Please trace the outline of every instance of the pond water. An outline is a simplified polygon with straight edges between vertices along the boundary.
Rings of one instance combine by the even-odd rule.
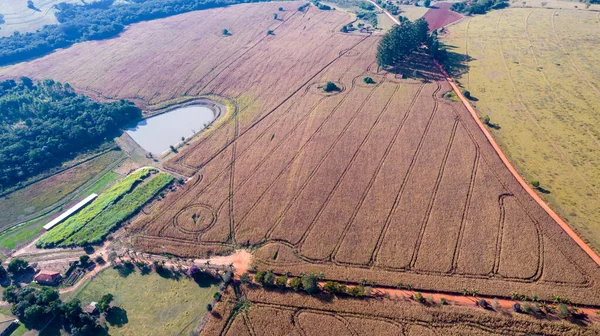
[[[126,129],[127,134],[133,138],[143,149],[153,154],[160,154],[169,149],[171,145],[174,145],[181,141],[182,136],[186,138],[203,129],[215,119],[215,113],[210,108],[198,105],[192,105],[190,106],[182,107],[141,121],[133,128]]]

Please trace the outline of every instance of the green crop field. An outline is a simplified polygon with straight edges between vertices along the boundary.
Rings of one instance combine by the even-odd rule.
[[[145,204],[175,179],[169,174],[163,173],[159,173],[147,182],[136,188],[131,192],[125,195],[122,199],[108,207],[97,216],[80,229],[65,240],[58,246],[67,246],[91,244],[98,243],[104,240],[111,231],[134,214]]]
[[[136,171],[108,189],[99,196],[90,204],[51,230],[40,238],[36,244],[39,247],[51,247],[59,245],[91,221],[104,210],[120,199],[129,192],[146,177],[148,176],[153,169],[147,168]]]
[[[474,104],[481,116],[488,115],[495,126],[491,131],[507,155],[527,181],[540,181],[540,195],[596,250],[600,251],[600,124],[600,54],[597,49],[600,44],[600,13],[583,10],[564,10],[533,8],[510,8],[504,10],[494,11],[482,16],[469,17],[451,28],[444,42],[456,47],[453,51],[467,55],[473,59],[467,63],[469,71],[458,79],[476,100]]]
[[[16,224],[20,221],[27,221],[28,217],[35,216],[35,214],[60,202],[67,201],[74,196],[76,191],[112,164],[123,158],[123,153],[119,151],[110,151],[87,162],[74,167],[6,195],[0,198],[0,213],[2,213],[2,220],[0,223],[0,230]]]
[[[125,277],[121,276],[117,270],[109,269],[100,273],[83,287],[75,296],[85,305],[98,300],[106,293],[110,293],[114,295],[115,304],[125,310],[128,322],[119,327],[109,324],[109,335],[188,335],[200,321],[206,312],[206,305],[212,302],[213,295],[217,290],[216,284],[200,286],[194,281],[186,279],[172,279],[164,278],[153,272],[142,276],[138,271]]]

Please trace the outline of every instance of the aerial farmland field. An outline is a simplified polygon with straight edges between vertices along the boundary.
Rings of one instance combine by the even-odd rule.
[[[443,307],[427,307],[408,302],[406,298],[396,298],[384,301],[375,299],[361,300],[338,298],[316,298],[294,293],[283,293],[253,289],[244,290],[245,306],[234,306],[234,301],[228,302],[219,309],[218,314],[230,318],[212,319],[201,335],[355,335],[528,335],[532,334],[555,335],[593,335],[598,332],[597,328],[583,328],[576,325],[559,321],[548,322],[525,316],[508,317],[487,311],[473,311],[467,308]]]
[[[0,78],[27,76],[35,79],[52,78],[100,100],[130,99],[151,115],[183,101],[214,100],[225,110],[209,127],[152,163],[176,178],[179,185],[141,213],[117,235],[117,245],[133,251],[192,261],[243,249],[254,258],[245,269],[296,277],[319,274],[320,280],[342,282],[352,286],[372,285],[377,290],[391,290],[403,284],[428,293],[508,298],[581,305],[590,310],[600,307],[600,269],[594,255],[569,235],[563,224],[514,172],[468,104],[445,98],[454,85],[430,54],[420,47],[391,71],[381,70],[376,55],[383,33],[341,33],[353,17],[342,10],[326,10],[300,1],[236,5],[193,12],[130,25],[117,38],[84,42],[37,59],[0,69]],[[507,9],[467,18],[451,29],[446,41],[466,41],[466,26],[473,25],[480,36],[468,39],[469,72],[459,79],[481,114],[490,116],[493,133],[528,181],[539,180],[542,196],[572,223],[560,202],[561,195],[569,195],[577,206],[575,218],[588,218],[589,228],[597,209],[595,145],[596,67],[577,59],[594,59],[594,48],[581,50],[570,43],[597,41],[591,27],[598,18],[580,10],[572,16],[585,18],[583,26],[570,31],[559,24],[564,12],[545,9]],[[204,334],[252,335],[270,331],[269,323],[281,327],[280,334],[318,334],[318,326],[328,326],[332,334],[366,334],[374,330],[391,334],[474,334],[581,333],[579,327],[561,322],[537,321],[530,317],[466,311],[371,299],[331,298],[327,300],[285,291],[287,277],[277,291],[238,288],[218,304]],[[146,201],[174,179],[160,172],[165,180],[147,181],[137,188],[126,178],[97,199],[96,206],[88,207],[36,242],[41,247],[76,245],[112,225],[110,218],[131,217],[130,200],[142,195]],[[429,18],[440,26],[462,17],[443,6],[438,9],[452,17],[429,12]],[[550,34],[559,48],[550,48],[547,39],[532,39],[534,28],[518,29],[536,14],[536,34]],[[494,60],[492,73],[477,68],[485,60]],[[549,169],[566,158],[571,159],[556,172]],[[488,51],[485,42],[512,54]],[[549,70],[553,67],[570,70],[563,76]],[[577,91],[575,81],[587,88]],[[518,17],[506,25],[503,19]]]
[[[599,13],[590,11],[519,8],[491,12],[484,16],[471,17],[452,27],[444,42],[457,47],[456,51],[470,56],[474,60],[468,63],[469,71],[458,80],[478,100],[474,103],[481,116],[489,115],[492,123],[500,127],[490,130],[527,181],[540,181],[541,195],[596,251],[600,251],[600,146],[600,116],[598,112],[600,105],[600,72],[597,49],[600,38],[597,33],[600,26]]]

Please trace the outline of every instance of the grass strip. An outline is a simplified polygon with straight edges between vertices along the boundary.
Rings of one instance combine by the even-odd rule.
[[[91,204],[75,214],[45,234],[36,242],[36,246],[40,248],[48,248],[53,247],[61,243],[66,239],[78,231],[93,219],[105,209],[128,193],[141,181],[150,174],[151,168],[144,168],[133,173],[107,190],[95,199]]]
[[[165,173],[159,173],[143,184],[138,187],[118,201],[107,208],[83,227],[58,245],[62,247],[88,245],[102,242],[110,232],[116,228],[122,223],[133,216],[143,206],[174,180],[172,175]]]

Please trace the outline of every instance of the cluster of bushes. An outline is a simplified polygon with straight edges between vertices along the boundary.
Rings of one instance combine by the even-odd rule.
[[[362,9],[362,10],[371,11],[375,9],[375,7],[371,2],[367,1],[361,1],[358,5],[358,7]]]
[[[78,299],[73,299],[67,302],[62,302],[57,291],[46,287],[39,289],[31,287],[27,287],[19,288],[15,286],[8,286],[3,293],[3,299],[12,304],[11,310],[14,315],[29,328],[39,329],[43,327],[52,320],[59,323],[62,328],[68,333],[74,335],[96,335],[106,333],[106,328],[100,324],[99,319],[103,313],[108,321],[113,310],[122,310],[122,308],[111,306],[114,297],[110,294],[104,295],[98,302],[97,307],[100,314],[90,314],[84,313],[81,307],[81,303]]]
[[[254,277],[254,281],[267,289],[284,289],[288,288],[298,292],[305,292],[311,295],[324,292],[334,295],[347,295],[355,297],[361,297],[366,295],[370,292],[370,288],[361,283],[357,286],[349,287],[336,281],[326,281],[322,288],[317,283],[324,278],[324,274],[302,274],[298,277],[290,277],[287,275],[276,276],[271,270],[267,271],[257,271]],[[250,283],[251,279],[249,273],[245,273],[240,277],[241,283]]]
[[[37,57],[48,53],[58,48],[64,48],[81,41],[105,39],[115,37],[124,30],[124,26],[138,22],[161,18],[192,11],[226,6],[241,3],[257,2],[259,0],[136,0],[124,2],[117,2],[113,0],[104,0],[81,5],[66,3],[60,3],[55,6],[58,25],[48,25],[37,31],[23,34],[17,32],[11,36],[0,38],[0,65],[22,61],[28,58]]]
[[[393,15],[397,15],[401,12],[399,7],[396,4],[381,0],[376,0],[375,2],[384,9],[391,13]]]
[[[452,4],[451,9],[453,11],[469,15],[478,14],[484,14],[490,10],[506,8],[509,5],[508,0],[476,0],[468,2],[457,2]]]
[[[375,28],[378,24],[377,14],[373,12],[367,11],[361,11],[356,14],[358,19],[360,19],[367,22],[373,26]]]
[[[310,3],[306,3],[298,7],[298,11],[302,12],[310,6]]]
[[[330,6],[323,4],[319,1],[317,0],[313,0],[312,4],[320,10],[331,10],[332,8]]]
[[[94,148],[121,129],[124,125],[140,118],[142,113],[133,103],[123,100],[117,102],[105,103],[96,102],[83,95],[75,93],[69,84],[62,84],[49,79],[39,82],[35,82],[23,76],[20,81],[8,80],[0,82],[0,155],[0,190],[14,185],[46,170],[57,166],[81,152]]]
[[[103,211],[123,198],[126,194],[131,192],[136,186],[152,172],[157,171],[154,169],[146,168],[137,171],[131,174],[111,187],[100,195],[90,204],[45,234],[36,242],[36,246],[40,248],[49,248],[57,246],[97,217]]]

